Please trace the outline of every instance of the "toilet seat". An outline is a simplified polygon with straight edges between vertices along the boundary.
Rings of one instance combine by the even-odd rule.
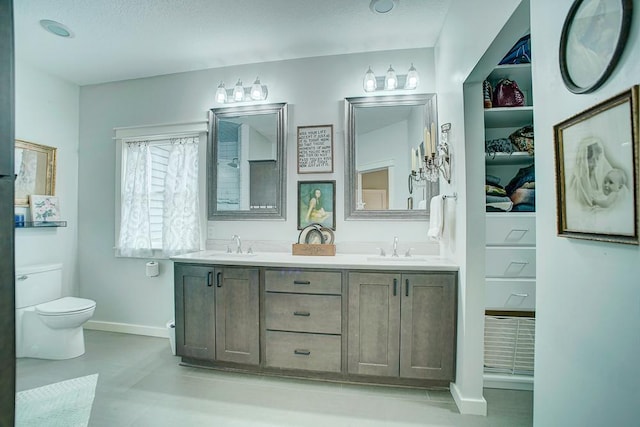
[[[41,304],[35,306],[35,310],[39,315],[50,316],[57,316],[81,313],[93,310],[96,306],[96,302],[92,300],[73,297],[64,297],[59,299]]]

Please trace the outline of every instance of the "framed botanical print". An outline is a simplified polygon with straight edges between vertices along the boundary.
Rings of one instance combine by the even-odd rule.
[[[555,139],[558,235],[566,237],[633,244],[639,244],[639,220],[638,216],[640,195],[639,191],[638,86],[634,87],[554,126]]]

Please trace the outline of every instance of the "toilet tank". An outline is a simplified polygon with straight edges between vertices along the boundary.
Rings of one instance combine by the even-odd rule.
[[[45,265],[38,265],[19,267],[16,268],[15,286],[15,291],[16,309],[40,304],[57,299],[62,297],[62,264],[49,264]]]

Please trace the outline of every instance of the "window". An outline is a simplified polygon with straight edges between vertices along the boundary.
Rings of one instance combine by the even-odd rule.
[[[200,250],[203,246],[200,230],[204,228],[201,221],[204,204],[200,202],[199,194],[203,193],[204,174],[199,171],[199,158],[205,157],[199,141],[207,139],[203,132],[167,132],[163,134],[158,127],[116,129],[116,140],[119,145],[117,166],[118,172],[116,214],[116,247],[118,256],[135,257],[167,256]]]

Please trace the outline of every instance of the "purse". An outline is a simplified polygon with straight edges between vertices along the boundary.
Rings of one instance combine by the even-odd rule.
[[[524,106],[525,102],[524,95],[515,81],[504,78],[497,82],[493,95],[493,107],[517,107]]]

